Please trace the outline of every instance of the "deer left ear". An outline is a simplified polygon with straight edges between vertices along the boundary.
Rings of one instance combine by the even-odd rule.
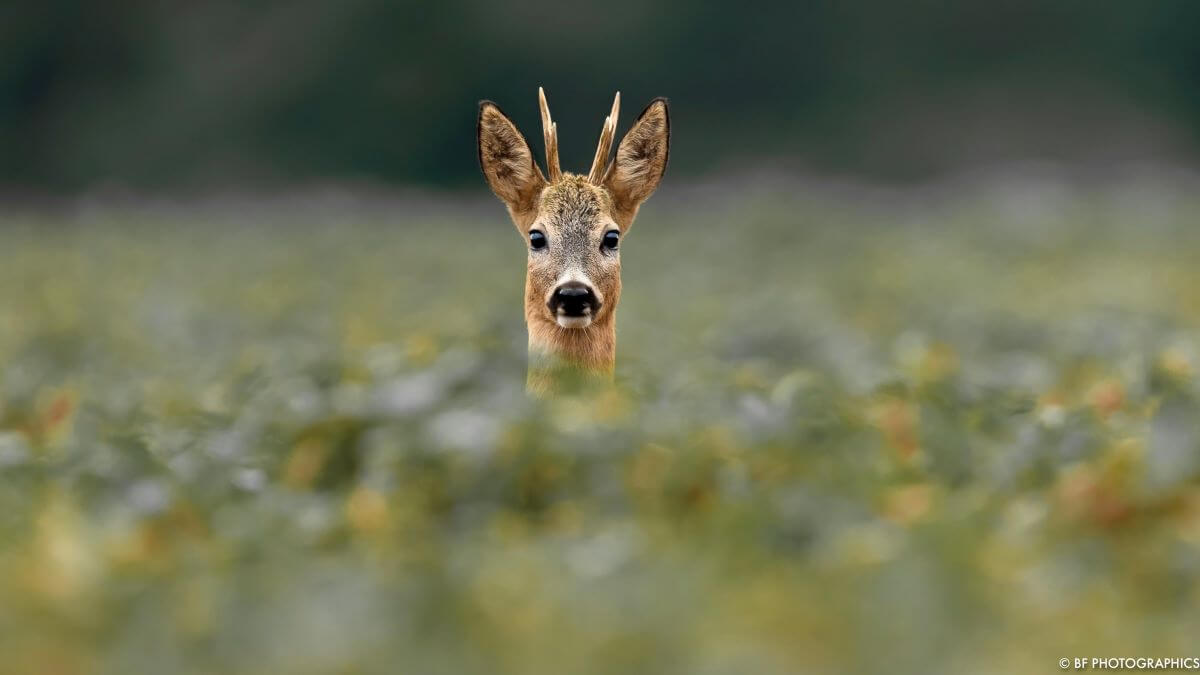
[[[670,124],[667,100],[660,97],[651,102],[642,113],[618,146],[615,159],[603,183],[614,199],[614,205],[627,219],[626,225],[631,222],[638,208],[657,188],[665,172],[669,156]]]
[[[514,213],[524,212],[533,208],[541,188],[545,186],[545,179],[535,162],[528,143],[512,121],[492,102],[483,100],[480,104],[477,126],[478,155],[481,168],[489,185],[495,194],[503,200]]]

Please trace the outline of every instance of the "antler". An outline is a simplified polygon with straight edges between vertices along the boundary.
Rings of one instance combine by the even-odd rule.
[[[548,174],[548,178],[551,183],[557,182],[561,177],[561,171],[558,153],[557,132],[556,123],[552,122],[543,88],[539,86],[539,103],[543,128]]]
[[[605,175],[609,156],[615,136],[621,94],[617,91],[610,115],[606,117],[592,166],[588,176],[588,181],[594,184],[601,184]]]

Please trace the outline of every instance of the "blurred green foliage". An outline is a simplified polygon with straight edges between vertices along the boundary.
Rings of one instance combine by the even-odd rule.
[[[523,246],[495,203],[370,201],[328,192],[280,200],[116,208],[90,204],[55,219],[9,216],[0,230],[0,662],[7,673],[549,673],[1046,672],[1073,656],[1192,656],[1200,623],[1200,457],[1198,190],[1168,175],[1134,176],[1085,188],[1050,176],[998,178],[900,194],[845,186],[761,181],[669,190],[647,205],[625,245],[617,385],[591,394],[535,402],[524,397]]]
[[[377,0],[168,3],[57,0],[7,3],[0,10],[0,185],[72,189],[112,180],[153,188],[192,182],[222,183],[335,177],[440,184],[476,181],[472,132],[477,99],[494,99],[536,139],[535,87],[545,84],[560,128],[564,166],[586,167],[614,90],[625,92],[626,122],[653,96],[666,95],[675,103],[673,170],[688,172],[773,159],[832,169],[911,177],[971,163],[1030,157],[1098,160],[1141,158],[1194,159],[1200,111],[1199,5],[1188,0],[1094,3],[1080,0],[995,2],[785,2],[738,5],[714,2],[617,0],[603,4],[456,0],[429,3]]]

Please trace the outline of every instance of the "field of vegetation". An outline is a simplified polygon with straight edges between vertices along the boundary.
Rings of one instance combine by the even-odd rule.
[[[649,202],[622,248],[625,287],[618,322],[618,369],[615,387],[540,402],[524,396],[523,246],[497,201],[455,195],[359,196],[323,189],[288,197],[115,205],[85,200],[51,214],[7,213],[0,223],[0,663],[5,673],[682,674],[1054,672],[1061,657],[1196,656],[1200,616],[1200,181],[1149,169],[1078,181],[1032,167],[923,187],[888,189],[767,177],[670,188]]]

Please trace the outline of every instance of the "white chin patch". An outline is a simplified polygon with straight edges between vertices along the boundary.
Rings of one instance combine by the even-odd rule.
[[[590,316],[575,317],[562,315],[556,315],[556,321],[558,325],[564,328],[585,328],[591,324],[592,320]]]

